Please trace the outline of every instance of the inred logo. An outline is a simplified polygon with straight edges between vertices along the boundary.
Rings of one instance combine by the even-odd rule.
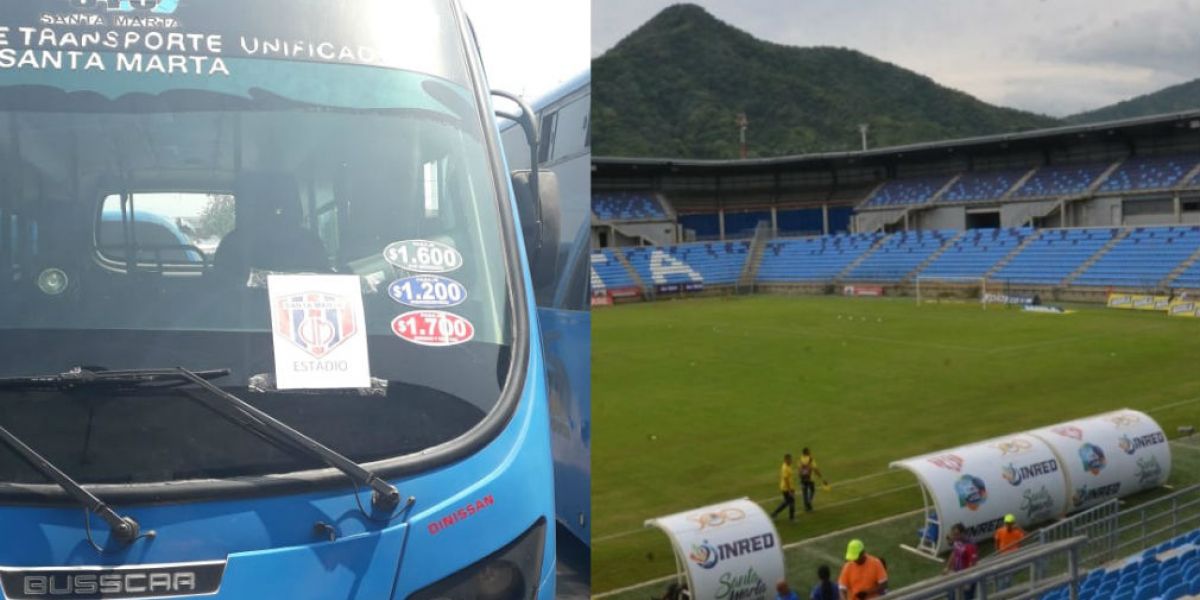
[[[936,466],[957,472],[961,472],[964,462],[962,458],[954,454],[947,454],[929,458],[928,461]]]
[[[483,510],[494,505],[494,500],[493,495],[489,494],[483,497],[465,505],[455,510],[428,524],[427,529],[430,535],[435,535],[445,529],[473,516]]]
[[[395,318],[390,325],[397,336],[416,344],[434,347],[443,347],[461,344],[471,340],[475,332],[473,325],[463,317],[443,311],[431,310],[407,312]]]

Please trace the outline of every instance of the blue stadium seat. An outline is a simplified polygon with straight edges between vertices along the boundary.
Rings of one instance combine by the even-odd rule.
[[[636,287],[636,283],[625,267],[618,260],[611,249],[606,248],[598,251],[593,251],[591,255],[591,281],[593,291],[602,291],[606,289],[615,289]]]
[[[1022,169],[990,172],[969,172],[962,175],[937,202],[941,203],[976,202],[1000,199],[1007,192],[1019,181],[1026,171]]]
[[[1031,242],[1007,264],[993,275],[993,279],[1026,284],[1057,285],[1106,245],[1121,230],[1113,228],[1095,228],[1091,229],[1069,229],[1043,230],[1038,238]]]
[[[1200,248],[1200,227],[1140,227],[1135,229],[1075,280],[1072,285],[1142,287],[1154,287],[1190,256]]]
[[[661,220],[666,218],[666,212],[656,196],[649,192],[594,192],[592,196],[592,212],[601,219],[611,221],[644,220]]]
[[[1200,157],[1192,155],[1176,155],[1178,156],[1134,157],[1127,159],[1107,178],[1097,191],[1104,192],[1114,192],[1143,190],[1166,189],[1176,186],[1185,175],[1200,162]]]
[[[1053,166],[1041,167],[1013,193],[1012,198],[1053,197],[1083,193],[1109,165],[1100,164]]]
[[[869,254],[847,275],[846,279],[858,281],[893,282],[902,280],[958,234],[952,230],[923,230],[894,233],[884,240],[875,251]]]
[[[997,263],[1019,246],[1033,230],[1026,228],[1012,228],[1008,229],[976,229],[968,231],[943,253],[923,269],[919,275],[927,277],[982,277]]]
[[[939,176],[935,177],[928,177],[890,180],[883,185],[863,203],[862,207],[870,208],[913,205],[922,204],[929,200],[950,180],[950,176]]]
[[[629,262],[647,285],[686,283],[702,283],[706,285],[734,284],[740,275],[748,257],[749,241],[732,242],[705,242],[663,247],[640,247],[627,250],[625,254]]]
[[[832,280],[850,264],[857,259],[881,238],[882,234],[838,234],[828,236],[788,239],[778,239],[767,242],[757,276],[758,282],[799,282]]]

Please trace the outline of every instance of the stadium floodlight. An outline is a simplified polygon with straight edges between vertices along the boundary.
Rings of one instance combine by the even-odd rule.
[[[865,151],[868,149],[867,134],[869,127],[869,123],[861,123],[857,126],[861,136],[862,150]]]
[[[916,276],[915,281],[915,295],[918,304],[935,303],[963,303],[970,300],[978,300],[982,308],[986,310],[989,293],[986,277],[952,276],[935,276]]]

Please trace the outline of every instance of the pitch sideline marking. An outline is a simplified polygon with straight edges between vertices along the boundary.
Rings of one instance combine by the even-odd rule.
[[[788,544],[781,547],[782,552],[828,539],[833,537],[842,536],[855,531],[880,525],[922,513],[925,509],[921,508],[878,519],[874,521],[857,525]],[[608,597],[657,584],[666,582],[676,578],[676,575],[669,575],[592,595],[591,598],[596,599]]]
[[[1155,412],[1168,409],[1200,402],[1200,397],[1196,397],[1189,399],[1176,402],[1150,409],[1147,409],[1147,412]]]

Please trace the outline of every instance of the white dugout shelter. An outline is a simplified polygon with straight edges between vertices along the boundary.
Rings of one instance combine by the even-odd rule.
[[[1123,497],[1164,484],[1170,475],[1171,455],[1165,432],[1149,415],[1126,409],[893,462],[890,467],[908,470],[916,476],[923,492],[926,522],[916,548],[904,547],[934,558],[948,548],[946,535],[953,524],[962,523],[972,540],[989,539],[1006,514],[1013,514],[1021,527],[1027,529],[1112,499]]]

